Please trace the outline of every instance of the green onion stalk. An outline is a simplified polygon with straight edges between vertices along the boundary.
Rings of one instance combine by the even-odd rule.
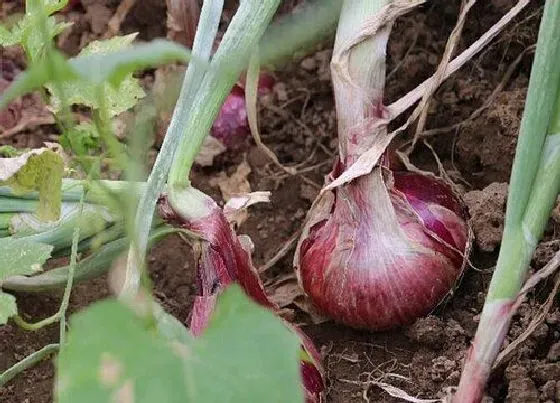
[[[204,204],[205,195],[192,187],[188,177],[194,160],[224,101],[245,67],[252,53],[256,50],[261,39],[279,4],[280,0],[247,0],[241,3],[206,71],[198,71],[196,64],[191,64],[184,78],[183,87],[162,147],[149,178],[147,189],[140,201],[136,216],[135,226],[137,233],[129,252],[124,283],[121,296],[125,298],[134,297],[139,290],[146,251],[147,241],[152,222],[152,216],[158,199],[165,190],[166,180],[171,202],[187,216],[201,217],[209,213]],[[193,46],[193,54],[204,60],[209,58],[223,4],[218,0],[204,2],[200,20]]]
[[[518,295],[526,278],[531,258],[538,242],[541,238],[560,189],[560,67],[560,2],[556,0],[547,0],[540,27],[535,58],[532,68],[525,109],[522,119],[516,152],[511,175],[504,230],[497,265],[491,281],[475,338],[466,359],[458,390],[454,398],[457,403],[477,402],[481,401],[492,366],[509,328],[511,319],[519,304]]]

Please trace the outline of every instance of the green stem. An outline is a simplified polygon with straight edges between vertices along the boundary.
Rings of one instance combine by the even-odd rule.
[[[520,129],[516,154],[511,175],[504,232],[497,265],[492,278],[472,347],[468,354],[454,401],[459,403],[480,401],[494,361],[506,336],[512,316],[516,308],[515,301],[526,277],[532,255],[542,235],[560,188],[560,132],[558,122],[560,103],[560,70],[557,65],[560,58],[560,1],[547,0],[540,28],[536,54],[531,73],[525,109]]]
[[[186,134],[182,139],[169,173],[169,183],[171,192],[175,189],[182,190],[191,185],[188,177],[194,160],[222,105],[229,92],[246,66],[252,53],[259,42],[266,28],[279,4],[280,0],[244,0],[240,5],[226,32],[220,45],[211,62],[210,69],[205,75],[191,109],[193,113],[183,129]]]
[[[49,344],[44,347],[40,350],[33,353],[23,359],[5,371],[0,375],[0,387],[2,387],[20,373],[32,367],[38,363],[44,360],[59,350],[59,344]]]
[[[75,225],[72,240],[72,247],[67,281],[59,311],[60,320],[59,337],[59,344],[64,346],[66,337],[66,312],[68,308],[77,262],[78,250],[78,246],[80,239],[80,223],[82,216],[84,204],[85,194],[80,201],[78,216],[78,221]]]
[[[526,109],[523,116],[514,163],[512,169],[506,214],[504,236],[496,269],[490,285],[487,300],[516,297],[528,268],[528,262],[538,241],[541,237],[550,214],[551,208],[558,193],[557,176],[560,171],[556,170],[558,155],[558,134],[551,133],[555,109],[559,107],[556,102],[560,88],[560,70],[557,65],[560,58],[560,2],[548,0],[546,4],[528,90]],[[521,262],[512,260],[511,255],[522,253],[525,257]]]
[[[144,262],[155,205],[159,196],[163,191],[170,168],[181,138],[186,134],[185,127],[191,115],[191,107],[205,71],[196,63],[191,63],[188,67],[177,103],[162,146],[149,177],[146,190],[139,202],[135,219],[136,238],[132,240],[128,256],[125,280],[122,292],[123,296],[135,295],[140,284],[140,275]],[[209,60],[212,48],[219,24],[224,0],[206,0],[203,5],[199,22],[193,45],[193,56],[205,62]]]
[[[537,47],[531,73],[526,102],[526,106],[521,123],[515,157],[511,175],[506,214],[506,225],[520,225],[525,210],[534,184],[544,143],[557,95],[556,89],[560,87],[560,2],[553,0],[547,0],[539,32]]]
[[[106,272],[117,257],[125,251],[128,246],[129,242],[128,238],[121,238],[116,240],[106,243],[87,257],[79,261],[75,269],[74,278],[74,283],[80,283],[100,276]],[[14,276],[2,281],[2,289],[20,292],[37,293],[61,289],[67,284],[70,269],[69,266],[62,266],[30,277],[22,276]],[[171,233],[177,232],[177,230],[164,227],[156,230],[151,233],[148,245],[149,247]]]
[[[35,331],[39,330],[44,327],[48,326],[58,321],[60,317],[60,312],[56,312],[56,313],[44,319],[34,323],[30,323],[26,321],[19,315],[12,317],[15,324],[27,331]]]
[[[276,22],[270,25],[263,35],[259,45],[259,60],[263,67],[270,69],[277,68],[282,64],[293,61],[294,57],[308,54],[323,41],[331,39],[335,32],[343,0],[318,0],[313,2],[304,3],[297,13],[284,15]]]

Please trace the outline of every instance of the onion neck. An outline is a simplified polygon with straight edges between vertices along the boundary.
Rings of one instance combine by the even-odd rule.
[[[348,63],[332,60],[331,69],[338,122],[338,130],[340,154],[341,160],[345,167],[349,166],[359,155],[372,145],[379,128],[372,130],[371,126],[374,121],[381,116],[383,110],[382,105],[385,80],[386,56],[386,48],[391,27],[389,24],[366,40],[352,47],[349,51]],[[361,30],[365,22],[378,12],[381,8],[390,3],[390,0],[345,0],[342,9],[336,36],[333,56],[348,50],[348,44]]]

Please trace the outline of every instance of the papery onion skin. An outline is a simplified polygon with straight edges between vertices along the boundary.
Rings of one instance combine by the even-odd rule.
[[[267,296],[257,271],[253,264],[248,246],[243,242],[243,238],[234,232],[221,209],[210,197],[200,194],[204,199],[206,215],[198,218],[185,218],[174,210],[165,194],[158,201],[158,210],[161,217],[169,223],[188,230],[201,238],[194,246],[196,270],[200,295],[195,298],[190,320],[190,329],[193,336],[198,337],[207,326],[214,310],[217,294],[233,283],[238,283],[249,297],[261,305],[277,313],[279,309]],[[309,337],[297,327],[282,319],[285,325],[298,335],[301,345],[300,369],[306,403],[323,403],[325,388],[320,354]]]
[[[446,183],[441,180],[417,173],[393,172],[376,168],[372,173],[358,178],[331,193],[330,202],[316,204],[309,214],[311,224],[300,241],[297,252],[296,268],[301,285],[317,307],[335,320],[353,327],[375,330],[382,330],[411,323],[416,319],[429,313],[448,295],[462,274],[470,251],[472,234],[468,225],[466,209],[460,199]]]

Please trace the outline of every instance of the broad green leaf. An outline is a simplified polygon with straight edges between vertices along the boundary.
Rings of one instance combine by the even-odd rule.
[[[67,86],[80,88],[78,83],[85,83],[86,98],[94,98],[89,101],[97,106],[97,95],[91,96],[92,89],[95,85],[109,81],[113,84],[112,91],[117,92],[114,88],[115,84],[121,91],[126,91],[128,86],[122,86],[122,82],[131,72],[152,66],[178,61],[186,62],[191,59],[190,53],[186,48],[168,41],[158,40],[145,44],[135,45],[129,49],[118,51],[113,51],[103,54],[93,54],[76,57],[67,62],[59,52],[52,51],[50,58],[54,65],[53,69],[43,60],[37,61],[26,72],[22,73],[2,95],[0,99],[0,109],[6,106],[9,102],[18,97],[39,88],[56,79],[54,73],[68,81]],[[67,91],[63,95],[67,97]]]
[[[0,238],[0,286],[4,279],[17,275],[27,275],[32,274],[40,270],[45,261],[49,258],[52,250],[52,246],[44,244],[29,241],[10,238]],[[5,324],[8,318],[18,313],[15,298],[0,291],[0,325]]]
[[[26,13],[43,13],[48,16],[56,12],[61,10],[68,4],[68,0],[26,0]]]
[[[218,300],[216,312],[204,334],[199,339],[193,339],[175,323],[165,325],[162,336],[150,329],[127,308],[116,301],[103,301],[74,316],[68,339],[58,358],[57,391],[59,403],[79,402],[84,403],[123,401],[139,403],[168,403],[172,402],[191,403],[303,402],[298,361],[299,343],[297,338],[273,313],[251,302],[237,286],[231,286]],[[161,323],[157,328],[162,331]]]
[[[52,95],[51,102],[55,110],[59,110],[64,99],[67,104],[80,104],[96,109],[101,108],[99,97],[99,85],[104,86],[103,91],[105,98],[103,102],[111,117],[131,108],[145,95],[137,80],[132,75],[132,71],[127,71],[119,82],[111,86],[105,81],[96,81],[93,75],[80,74],[80,78],[61,82],[58,86],[52,85],[47,86]],[[93,42],[81,51],[76,60],[94,55],[103,56],[103,64],[107,63],[106,59],[108,54],[119,52],[130,46],[137,34],[131,34],[124,36],[117,36],[107,40]],[[94,68],[93,74],[98,68]]]
[[[34,191],[39,191],[39,204],[37,214],[40,219],[46,221],[57,220],[60,214],[62,177],[64,170],[64,163],[62,157],[55,152],[47,148],[41,149],[35,149],[16,157],[8,158],[0,158],[0,185],[7,185],[11,187],[15,194],[22,194]]]
[[[14,296],[0,292],[0,325],[6,324],[9,318],[17,314],[17,309],[16,300]]]
[[[187,363],[188,376],[192,381],[189,393],[194,397],[193,402],[267,402],[272,403],[303,402],[303,395],[300,384],[299,361],[300,339],[290,330],[271,312],[256,305],[246,297],[238,286],[228,288],[218,300],[217,307],[208,327],[200,338],[192,344],[192,357]]]

